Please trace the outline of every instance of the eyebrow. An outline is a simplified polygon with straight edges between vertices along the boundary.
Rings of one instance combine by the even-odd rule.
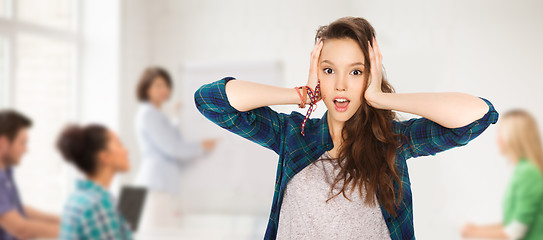
[[[363,66],[365,65],[361,62],[356,62],[352,63],[348,66],[355,66],[359,65]],[[327,63],[333,65],[334,65],[331,61],[327,60],[324,60],[320,62],[323,63]]]

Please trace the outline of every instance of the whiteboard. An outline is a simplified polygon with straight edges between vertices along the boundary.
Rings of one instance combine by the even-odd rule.
[[[200,213],[204,212],[213,213],[246,214],[268,216],[273,195],[275,178],[278,156],[274,152],[242,138],[217,126],[203,116],[196,108],[194,102],[194,92],[203,85],[219,80],[227,76],[259,83],[280,86],[282,82],[282,68],[279,61],[264,61],[216,62],[200,62],[186,63],[180,68],[182,99],[184,106],[181,110],[181,119],[180,123],[182,132],[185,137],[192,140],[200,140],[208,138],[220,138],[219,143],[214,151],[209,155],[197,160],[183,171],[181,182],[182,201],[183,211],[191,213]]]

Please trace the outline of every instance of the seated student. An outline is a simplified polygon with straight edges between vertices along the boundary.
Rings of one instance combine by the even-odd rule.
[[[462,233],[463,237],[475,238],[539,240],[543,239],[543,147],[536,121],[531,114],[524,110],[517,109],[507,112],[501,117],[498,132],[498,137],[497,141],[501,154],[508,158],[509,162],[514,165],[514,171],[505,195],[503,203],[503,223],[492,225],[480,225],[468,224],[463,228]]]
[[[129,226],[117,210],[112,196],[107,190],[115,174],[119,172],[125,172],[130,168],[126,150],[116,135],[105,127],[98,125],[81,126],[73,125],[66,128],[61,134],[56,145],[65,159],[75,165],[88,179],[77,181],[77,186],[75,192],[71,194],[66,204],[62,218],[60,234],[60,239],[98,239],[102,240],[111,239],[120,240],[133,238]]]
[[[58,217],[41,212],[28,206],[23,205],[19,196],[16,184],[14,180],[14,167],[18,165],[27,149],[28,131],[32,124],[31,120],[16,111],[10,110],[2,110],[0,113],[0,240],[8,240],[34,238],[56,238],[58,234],[60,221]]]

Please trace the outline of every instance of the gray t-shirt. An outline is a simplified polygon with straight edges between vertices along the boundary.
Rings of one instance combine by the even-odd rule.
[[[10,211],[15,210],[19,212],[22,216],[26,216],[26,215],[23,209],[15,183],[13,179],[13,171],[9,166],[4,170],[0,169],[0,216]],[[0,240],[15,240],[15,236],[12,236],[8,233],[0,226]]]
[[[341,194],[326,202],[331,197],[330,190],[333,183],[340,170],[337,160],[332,160],[326,152],[319,159],[308,166],[294,176],[287,185],[284,195],[279,218],[277,240],[292,239],[300,240],[327,239],[391,239],[377,199],[374,206],[370,206],[364,203],[365,192],[364,189],[361,197],[357,187],[350,195],[350,189],[347,189],[346,193],[350,200],[347,199]],[[339,192],[343,184],[342,180],[334,186],[334,194]]]

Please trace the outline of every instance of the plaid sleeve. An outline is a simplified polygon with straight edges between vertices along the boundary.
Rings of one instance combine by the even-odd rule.
[[[219,126],[225,129],[260,145],[279,153],[281,144],[281,139],[283,135],[283,125],[285,121],[285,115],[277,113],[268,107],[263,107],[244,112],[240,112],[231,106],[226,96],[225,87],[228,81],[236,79],[231,77],[227,77],[217,81],[200,87],[195,93],[195,103],[198,110],[207,118]]]
[[[72,216],[71,214],[64,214],[61,219],[60,234],[59,239],[62,240],[76,240],[81,238],[82,232],[81,218]]]
[[[482,99],[488,104],[489,110],[481,119],[477,120],[466,126],[458,128],[446,128],[430,120],[423,118],[411,119],[407,121],[399,122],[395,122],[395,132],[404,136],[401,148],[406,160],[407,158],[431,155],[459,146],[463,146],[473,139],[480,135],[489,125],[497,122],[499,115],[490,102],[486,99]]]

